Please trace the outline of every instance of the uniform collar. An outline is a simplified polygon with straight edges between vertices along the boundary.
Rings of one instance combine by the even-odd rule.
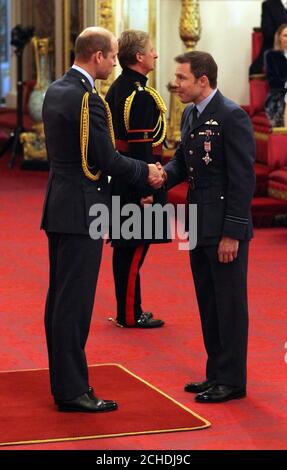
[[[141,85],[145,86],[147,82],[148,78],[148,77],[134,70],[127,67],[123,69],[122,74],[129,77],[134,81],[137,81],[141,83]]]
[[[218,107],[219,107],[222,101],[223,97],[219,90],[217,89],[215,93],[209,101],[202,112],[199,116],[197,120],[195,121],[194,125],[191,126],[193,130],[199,127],[204,124],[205,120],[209,118],[209,116],[210,116],[218,111]]]
[[[95,82],[93,78],[86,70],[81,67],[74,64],[71,68],[74,70],[76,70],[86,77],[88,80],[92,88],[94,88],[95,84]]]
[[[198,104],[196,106],[198,110],[199,114],[200,115],[204,110],[215,95],[217,91],[217,87],[208,97],[204,99]]]

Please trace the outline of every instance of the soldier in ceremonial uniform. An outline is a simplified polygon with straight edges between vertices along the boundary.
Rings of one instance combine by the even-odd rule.
[[[121,156],[115,149],[113,143],[114,138],[110,113],[107,103],[100,97],[94,87],[95,79],[106,79],[115,65],[118,48],[117,40],[110,32],[102,28],[91,27],[83,31],[77,39],[75,49],[75,63],[65,75],[50,86],[46,94],[43,109],[43,117],[50,170],[48,186],[43,210],[42,227],[47,233],[49,245],[50,279],[45,312],[45,324],[50,370],[51,392],[60,411],[100,412],[117,410],[117,403],[110,400],[103,400],[96,397],[89,383],[85,347],[89,330],[102,251],[103,240],[89,238],[89,226],[92,221],[89,216],[90,206],[99,203],[110,206],[110,189],[108,181],[108,175],[121,177],[138,187],[147,187],[146,180],[156,189],[162,186],[162,176],[156,166]]]
[[[255,147],[252,129],[249,117],[239,106],[222,95],[217,88],[217,66],[210,54],[197,51],[186,53],[176,58],[176,82],[180,99],[184,103],[193,103],[185,108],[182,119],[182,139],[174,157],[165,167],[168,189],[185,180],[189,182],[188,203],[197,204],[197,245],[190,253],[190,259],[201,319],[204,341],[207,354],[206,379],[200,383],[191,382],[186,385],[185,390],[196,394],[196,401],[203,403],[214,403],[244,397],[246,393],[246,370],[248,329],[247,278],[248,247],[252,234],[251,203],[255,185],[253,165],[255,158]],[[190,219],[189,224],[195,223]]]
[[[107,94],[106,99],[109,104],[112,114],[116,140],[116,147],[121,153],[149,163],[161,162],[162,156],[162,144],[166,135],[165,106],[162,99],[155,90],[147,86],[147,74],[153,70],[157,54],[147,33],[135,30],[129,30],[122,33],[119,42],[119,48],[118,59],[123,70],[121,74],[112,85]],[[167,226],[167,220],[164,221],[163,233],[162,237],[154,237],[147,238],[143,236],[144,226],[142,213],[141,220],[141,227],[142,231],[140,239],[125,240],[123,236],[119,239],[111,238],[113,249],[113,268],[117,305],[117,324],[123,327],[154,328],[163,326],[164,321],[153,318],[153,313],[143,311],[141,303],[140,270],[151,243],[160,243],[168,241]],[[135,203],[140,206],[146,203],[155,203],[164,205],[166,201],[166,191],[161,189],[152,194],[143,194],[140,190],[123,183],[119,178],[112,178],[112,194],[120,197],[121,207],[130,203]],[[121,226],[126,218],[121,217]]]

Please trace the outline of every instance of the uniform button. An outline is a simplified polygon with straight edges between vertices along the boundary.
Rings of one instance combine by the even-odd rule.
[[[221,199],[224,200],[224,196],[221,196]]]
[[[193,133],[192,133],[190,136],[192,140],[195,136]]]
[[[189,154],[192,155],[194,154],[194,151],[193,150],[189,150]]]
[[[189,167],[189,169],[192,173],[194,169],[193,168],[193,167]]]
[[[101,190],[100,186],[98,189],[97,187],[98,191],[102,191]]]

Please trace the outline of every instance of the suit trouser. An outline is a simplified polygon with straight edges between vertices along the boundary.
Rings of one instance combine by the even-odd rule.
[[[45,326],[49,360],[51,391],[57,400],[69,400],[87,392],[89,387],[87,362],[85,352],[85,346],[89,331],[100,264],[101,260],[103,239],[93,240],[87,235],[62,234],[58,233],[47,233],[49,244],[50,276],[45,313]]]
[[[219,384],[245,388],[246,384],[246,373],[248,326],[247,281],[248,251],[249,242],[240,242],[237,258],[233,262],[225,264],[218,261],[217,246],[199,246],[189,253],[200,314],[205,347],[208,355],[206,370],[206,376],[208,380],[214,380]]]
[[[117,321],[121,324],[127,326],[134,326],[142,313],[141,300],[140,275],[140,269],[144,261],[150,245],[147,244],[134,247],[114,247],[113,252],[113,271],[116,295],[117,303]]]

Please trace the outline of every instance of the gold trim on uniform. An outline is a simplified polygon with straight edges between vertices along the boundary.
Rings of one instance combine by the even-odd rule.
[[[111,138],[114,147],[115,149],[115,137],[113,125],[112,116],[110,108],[108,103],[104,98],[103,96],[99,95],[102,100],[105,107],[106,111],[107,120],[108,128]]]
[[[95,175],[90,171],[88,163],[88,154],[89,132],[90,119],[89,116],[89,92],[86,92],[83,97],[82,102],[81,112],[80,127],[80,139],[81,157],[83,172],[87,178],[93,181],[97,181],[101,175],[100,169]],[[111,112],[108,103],[101,97],[106,110],[106,114],[108,127],[112,142],[115,148],[115,140]],[[97,92],[93,90],[93,94]]]
[[[132,104],[133,101],[136,94],[136,91],[133,91],[131,95],[128,97],[126,99],[124,107],[124,120],[126,131],[129,131],[129,121]]]
[[[135,97],[137,91],[147,91],[154,100],[159,111],[159,117],[155,127],[153,130],[154,134],[153,138],[154,140],[159,136],[158,140],[157,140],[152,143],[152,147],[155,147],[161,144],[164,140],[166,136],[167,126],[165,112],[166,114],[167,109],[164,102],[162,98],[159,94],[154,88],[150,87],[143,87],[140,83],[136,82],[135,84],[138,90],[133,91],[131,95],[128,97],[126,99],[124,107],[124,120],[126,131],[128,132],[130,128],[129,126],[130,114],[133,101]]]

